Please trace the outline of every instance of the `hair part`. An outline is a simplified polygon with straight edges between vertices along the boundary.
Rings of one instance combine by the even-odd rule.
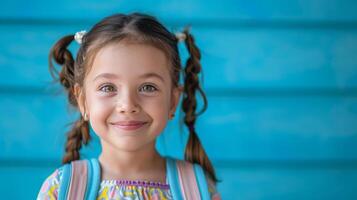
[[[84,81],[87,75],[90,70],[96,54],[105,46],[117,42],[131,42],[151,45],[163,51],[170,62],[170,69],[169,69],[173,87],[178,87],[179,83],[181,68],[181,64],[178,49],[178,39],[160,23],[152,16],[139,13],[133,13],[128,15],[118,14],[107,17],[93,26],[91,30],[84,35],[75,61],[68,47],[74,39],[74,35],[68,35],[63,37],[51,48],[49,56],[49,69],[53,78],[58,81],[66,90],[68,96],[69,104],[75,108],[79,109],[78,95],[75,91],[75,85],[79,85],[84,98]],[[184,122],[189,131],[189,137],[185,151],[185,160],[201,165],[214,181],[218,181],[213,167],[198,137],[194,127],[197,116],[204,112],[207,107],[207,100],[205,94],[200,85],[198,76],[201,71],[201,66],[200,61],[201,55],[199,50],[195,43],[194,38],[187,27],[183,32],[186,36],[185,44],[190,54],[184,70],[184,84],[182,108],[184,114]],[[67,141],[65,147],[65,153],[62,162],[65,163],[80,159],[80,151],[82,144],[86,145],[90,140],[89,123],[81,117],[73,123],[71,128],[67,134]],[[196,113],[197,102],[196,97],[196,91],[200,94],[204,101],[204,106],[200,113]],[[53,60],[62,67],[59,73],[52,62],[52,61]]]

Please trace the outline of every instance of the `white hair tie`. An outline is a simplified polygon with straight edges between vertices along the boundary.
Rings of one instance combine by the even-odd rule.
[[[186,38],[186,34],[185,34],[181,32],[177,32],[179,33],[175,33],[176,38],[180,41],[184,41]]]
[[[82,44],[82,41],[83,37],[86,33],[86,31],[85,30],[81,30],[83,31],[76,32],[74,38],[78,44]]]

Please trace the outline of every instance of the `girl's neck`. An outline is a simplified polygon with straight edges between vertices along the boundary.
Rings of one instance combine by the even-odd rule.
[[[155,148],[155,143],[149,147],[142,150],[134,151],[126,151],[114,150],[110,148],[104,148],[109,146],[107,145],[103,146],[101,155],[99,156],[99,160],[101,167],[102,180],[136,180],[151,181],[160,182],[164,183],[166,178],[166,160],[157,152]]]

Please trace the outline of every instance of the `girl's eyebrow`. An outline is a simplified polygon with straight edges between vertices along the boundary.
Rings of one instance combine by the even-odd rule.
[[[92,80],[95,81],[97,79],[101,78],[116,79],[120,79],[120,77],[118,75],[110,73],[103,73],[98,75]],[[164,83],[165,83],[164,78],[158,74],[156,73],[150,72],[152,73],[146,73],[140,76],[139,78],[143,79],[153,77],[153,78],[157,78],[158,79]]]
[[[158,74],[154,73],[148,73],[141,75],[140,78],[145,79],[146,78],[150,78],[151,77],[156,78],[163,82],[164,83],[165,82],[163,77]]]
[[[98,75],[92,80],[94,81],[100,78],[116,79],[120,78],[117,76],[117,75],[109,73],[103,73]]]

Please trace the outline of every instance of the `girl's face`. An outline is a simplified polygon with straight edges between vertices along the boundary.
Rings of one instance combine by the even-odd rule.
[[[121,42],[113,44],[107,45],[97,53],[91,69],[84,80],[85,95],[85,101],[83,105],[81,96],[79,99],[79,106],[82,113],[86,112],[92,127],[96,134],[100,137],[102,145],[119,150],[134,151],[154,145],[156,137],[162,132],[165,127],[170,115],[174,113],[179,100],[181,87],[172,89],[172,85],[169,70],[169,62],[164,53],[160,50],[152,46],[141,44],[132,44]]]

